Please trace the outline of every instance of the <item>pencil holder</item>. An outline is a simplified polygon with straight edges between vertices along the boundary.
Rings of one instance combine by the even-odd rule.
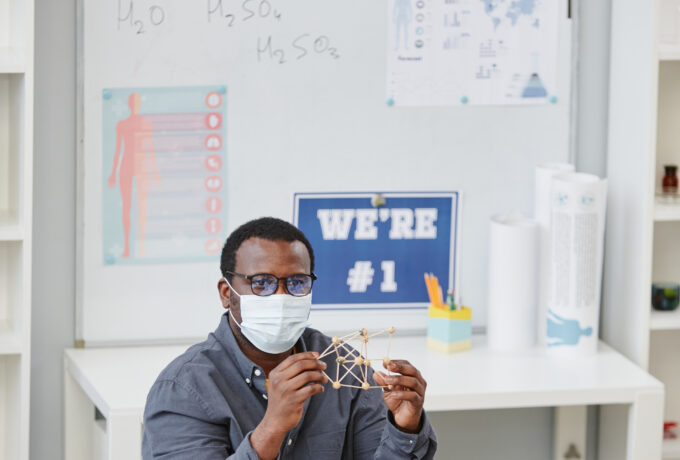
[[[469,307],[461,307],[455,310],[451,310],[437,307],[430,305],[428,312],[428,346],[431,348],[441,352],[451,353],[466,350],[471,348],[471,311]]]

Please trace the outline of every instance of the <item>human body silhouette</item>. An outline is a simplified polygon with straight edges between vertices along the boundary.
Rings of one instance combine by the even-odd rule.
[[[582,336],[587,337],[592,336],[592,327],[581,328],[578,320],[566,319],[557,315],[551,310],[549,310],[547,324],[547,337],[554,340],[548,343],[548,347],[566,345],[576,345]]]
[[[135,179],[137,197],[139,256],[145,256],[145,247],[144,243],[147,219],[147,199],[151,180],[158,182],[160,178],[157,170],[154,152],[152,135],[153,125],[151,121],[138,114],[141,99],[138,93],[133,93],[129,95],[128,104],[131,112],[127,118],[118,122],[116,126],[116,143],[114,159],[111,174],[108,179],[108,185],[113,188],[116,183],[116,173],[122,149],[124,153],[120,164],[119,181],[122,203],[122,218],[124,234],[124,249],[122,257],[128,258],[130,254],[130,235],[133,179]]]

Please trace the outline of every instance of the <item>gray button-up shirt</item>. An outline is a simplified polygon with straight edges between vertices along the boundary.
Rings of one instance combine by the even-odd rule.
[[[225,314],[215,332],[210,334],[206,341],[192,346],[163,370],[149,392],[144,415],[144,431],[142,453],[144,459],[190,459],[194,460],[259,459],[250,442],[250,435],[263,418],[267,407],[267,391],[264,371],[243,354],[234,337]],[[306,401],[300,422],[287,435],[280,448],[279,459],[433,459],[437,444],[436,435],[423,411],[422,429],[416,434],[408,434],[397,429],[384,403],[382,391],[374,389],[366,390],[343,387],[336,391],[327,383],[324,392],[313,396]],[[318,331],[308,327],[296,345],[298,351],[324,351],[332,340]],[[334,354],[323,358],[330,370],[335,369]]]

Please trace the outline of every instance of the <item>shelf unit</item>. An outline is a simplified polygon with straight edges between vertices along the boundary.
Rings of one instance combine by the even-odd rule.
[[[656,202],[654,208],[654,220],[657,222],[673,222],[675,221],[680,222],[680,201],[676,204],[669,204]]]
[[[650,330],[654,331],[659,330],[680,330],[680,310],[676,310],[671,312],[658,311],[652,310],[650,318]]]
[[[680,438],[676,439],[670,440],[664,440],[663,451],[663,459],[669,459],[680,458]]]
[[[661,61],[672,60],[670,61],[676,60],[680,60],[680,45],[672,45],[661,43],[659,43],[658,58]]]
[[[612,3],[612,20],[607,171],[609,184],[609,201],[602,312],[602,338],[664,383],[665,389],[664,420],[680,420],[680,312],[657,312],[650,307],[652,282],[667,281],[680,282],[680,200],[658,199],[664,164],[680,164],[680,17],[680,2],[676,0],[655,0],[648,2],[624,1]],[[621,423],[615,410],[603,407],[600,419],[601,432],[607,433],[607,426]],[[680,459],[680,441],[664,441],[662,458],[667,459]],[[605,439],[605,444],[615,440]]]
[[[34,19],[34,0],[0,0],[0,460],[29,460],[30,335],[31,313],[31,268],[33,141],[33,99]]]

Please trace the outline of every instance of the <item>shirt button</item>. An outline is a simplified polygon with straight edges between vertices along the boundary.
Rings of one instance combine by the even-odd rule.
[[[413,444],[413,440],[409,440],[409,443],[412,444]]]
[[[252,383],[250,382],[252,381],[248,378],[245,378],[245,382],[248,384]]]
[[[291,446],[293,441],[293,440],[289,438],[288,443],[287,442],[288,446]]]
[[[261,375],[261,371],[259,369],[255,369],[254,373],[256,376],[260,376]]]
[[[263,394],[262,396],[266,401],[268,398],[266,394]]]

